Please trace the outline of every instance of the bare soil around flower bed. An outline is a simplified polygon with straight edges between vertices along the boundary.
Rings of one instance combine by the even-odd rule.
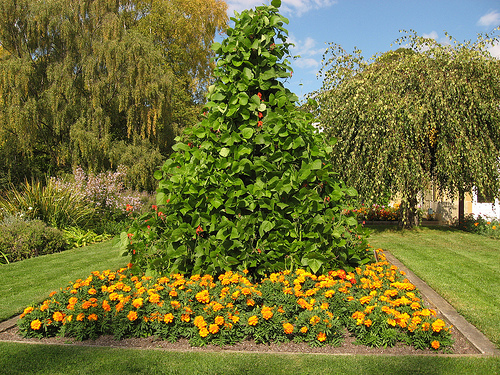
[[[48,344],[82,346],[145,349],[191,352],[196,351],[207,351],[218,352],[227,351],[269,353],[306,353],[350,355],[443,355],[442,351],[438,352],[430,349],[421,350],[399,343],[393,347],[383,348],[372,348],[362,345],[355,344],[355,338],[345,331],[343,344],[338,347],[327,345],[320,347],[311,347],[305,343],[297,343],[257,344],[250,339],[234,345],[221,347],[212,345],[207,345],[203,347],[192,347],[185,338],[173,343],[155,337],[139,338],[133,338],[117,340],[110,336],[102,336],[94,340],[88,340],[78,341],[72,338],[60,337],[37,339],[33,338],[29,339],[19,336],[17,327],[12,327],[0,333],[0,341],[5,341],[36,344]],[[453,347],[444,353],[455,355],[477,355],[481,353],[458,331],[453,326],[450,330],[455,341]]]

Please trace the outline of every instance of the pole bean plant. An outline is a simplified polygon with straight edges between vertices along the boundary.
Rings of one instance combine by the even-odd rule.
[[[227,30],[227,38],[221,43],[214,43],[212,47],[216,54],[215,84],[209,88],[203,120],[176,139],[175,151],[155,175],[158,180],[157,203],[149,213],[138,218],[128,231],[122,234],[122,248],[131,256],[132,272],[216,274],[229,270],[247,270],[258,278],[271,272],[289,269],[304,268],[314,273],[324,272],[336,268],[348,269],[371,261],[355,217],[348,213],[348,204],[357,194],[355,189],[344,184],[332,170],[331,160],[332,142],[326,143],[313,125],[312,115],[298,109],[296,96],[283,86],[282,81],[293,74],[288,61],[290,45],[287,41],[287,31],[283,25],[289,21],[277,12],[281,1],[274,0],[271,5],[235,13],[234,27]]]

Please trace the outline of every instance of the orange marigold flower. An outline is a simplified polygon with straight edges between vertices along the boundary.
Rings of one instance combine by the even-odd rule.
[[[204,290],[200,292],[199,291],[196,295],[196,298],[199,302],[207,304],[210,302],[210,298],[208,290]]]
[[[184,314],[182,315],[181,316],[181,321],[188,322],[190,321],[190,315],[188,314]]]
[[[209,332],[212,334],[216,334],[219,330],[219,326],[216,324],[210,324],[209,328]]]
[[[135,321],[138,317],[137,312],[133,311],[130,311],[127,316],[128,320],[131,321]]]
[[[214,319],[215,323],[216,324],[220,326],[224,324],[224,318],[221,316],[216,316],[215,321]]]
[[[325,310],[329,308],[329,304],[325,302],[321,304],[320,307],[322,310]]]
[[[110,306],[108,301],[106,300],[104,300],[102,304],[102,308],[106,311],[110,311],[111,310],[111,306]]]
[[[432,348],[436,349],[437,350],[440,346],[440,342],[436,340],[432,341],[431,344]]]
[[[195,326],[199,328],[206,327],[207,324],[202,316],[196,316],[193,323]]]
[[[39,330],[41,328],[42,324],[40,320],[38,319],[36,319],[31,322],[30,327],[34,330]]]
[[[61,322],[64,318],[65,314],[61,313],[63,312],[57,311],[55,312],[54,312],[53,316],[53,320],[59,322]]]
[[[255,304],[254,300],[252,299],[247,299],[246,304],[249,306],[254,306]]]
[[[98,320],[98,316],[95,314],[90,314],[87,319],[90,321],[96,321]]]
[[[283,326],[284,331],[286,334],[290,334],[293,333],[294,327],[293,325],[287,322],[288,323],[284,323]]]
[[[209,330],[205,327],[201,327],[199,330],[199,334],[201,337],[205,337],[208,336],[209,332]]]
[[[428,331],[430,327],[430,324],[427,322],[426,322],[422,324],[422,330],[424,331]]]
[[[83,321],[84,317],[85,319],[85,315],[84,313],[80,313],[79,315],[78,313],[76,320],[79,321]]]
[[[177,291],[176,290],[172,290],[169,292],[169,296],[173,297],[177,297],[178,295]]]
[[[222,310],[224,307],[223,305],[217,302],[215,304],[214,302],[212,309],[213,307],[213,310],[217,312],[218,311]]]
[[[34,310],[34,308],[30,306],[30,307],[25,308],[23,312],[24,315],[26,315],[30,313]]]
[[[156,304],[160,302],[160,295],[156,293],[152,293],[149,297],[149,302],[153,303],[157,303]]]
[[[326,340],[326,334],[322,332],[320,332],[319,334],[318,332],[317,339],[318,341],[323,342]]]
[[[254,315],[255,316],[251,316],[248,320],[248,324],[253,326],[257,325],[258,321],[258,317]]]
[[[94,288],[90,288],[88,291],[88,294],[95,295],[97,292],[98,291]]]
[[[445,326],[445,322],[442,320],[441,319],[437,319],[433,324],[432,322],[432,330],[435,332],[440,332]]]
[[[174,319],[174,317],[172,313],[169,313],[165,315],[163,321],[168,324],[169,323],[171,323]]]
[[[172,301],[170,302],[172,307],[175,309],[177,309],[181,307],[181,305],[179,301]]]
[[[271,308],[264,305],[261,311],[262,315],[265,320],[268,320],[273,317],[273,313]]]
[[[369,319],[368,319],[364,321],[364,325],[367,327],[370,327],[372,325],[372,321]]]
[[[308,328],[307,326],[303,326],[302,328],[301,326],[300,332],[304,334],[307,333],[308,329]]]

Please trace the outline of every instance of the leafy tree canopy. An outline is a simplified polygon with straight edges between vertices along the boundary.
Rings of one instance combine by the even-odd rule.
[[[135,163],[145,163],[145,173],[154,168],[169,151],[175,136],[183,127],[196,123],[200,92],[206,89],[212,67],[210,44],[216,32],[225,28],[227,20],[225,3],[220,0],[45,0],[0,0],[0,155],[9,171],[22,177],[35,171],[45,172],[78,164],[95,171],[118,165],[129,144],[138,149],[146,149],[149,154]],[[146,159],[153,159],[154,165],[148,167]]]
[[[450,43],[444,44],[417,36],[413,31],[397,41],[401,49],[374,56],[369,62],[363,59],[359,49],[348,55],[340,46],[331,44],[326,53],[321,73],[324,80],[321,90],[313,94],[319,102],[319,113],[321,124],[328,135],[340,139],[334,148],[335,160],[334,166],[348,183],[356,187],[364,201],[374,202],[388,192],[392,194],[401,193],[403,200],[402,223],[411,226],[414,220],[417,193],[427,188],[432,180],[443,193],[455,194],[470,191],[475,187],[486,194],[498,197],[500,188],[500,61],[491,56],[486,47],[498,41],[498,36],[481,35],[476,42],[459,43],[449,36]]]

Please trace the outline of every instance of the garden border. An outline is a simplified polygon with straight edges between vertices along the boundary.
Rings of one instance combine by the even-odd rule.
[[[500,356],[500,350],[496,348],[494,344],[481,332],[474,326],[467,321],[443,298],[421,279],[410,270],[393,255],[388,251],[384,249],[384,254],[388,262],[398,267],[399,270],[404,272],[411,283],[416,286],[428,304],[432,305],[431,307],[435,309],[452,325],[479,351],[480,355],[495,356]],[[20,316],[17,316],[5,321],[0,322],[0,333],[15,327]]]

